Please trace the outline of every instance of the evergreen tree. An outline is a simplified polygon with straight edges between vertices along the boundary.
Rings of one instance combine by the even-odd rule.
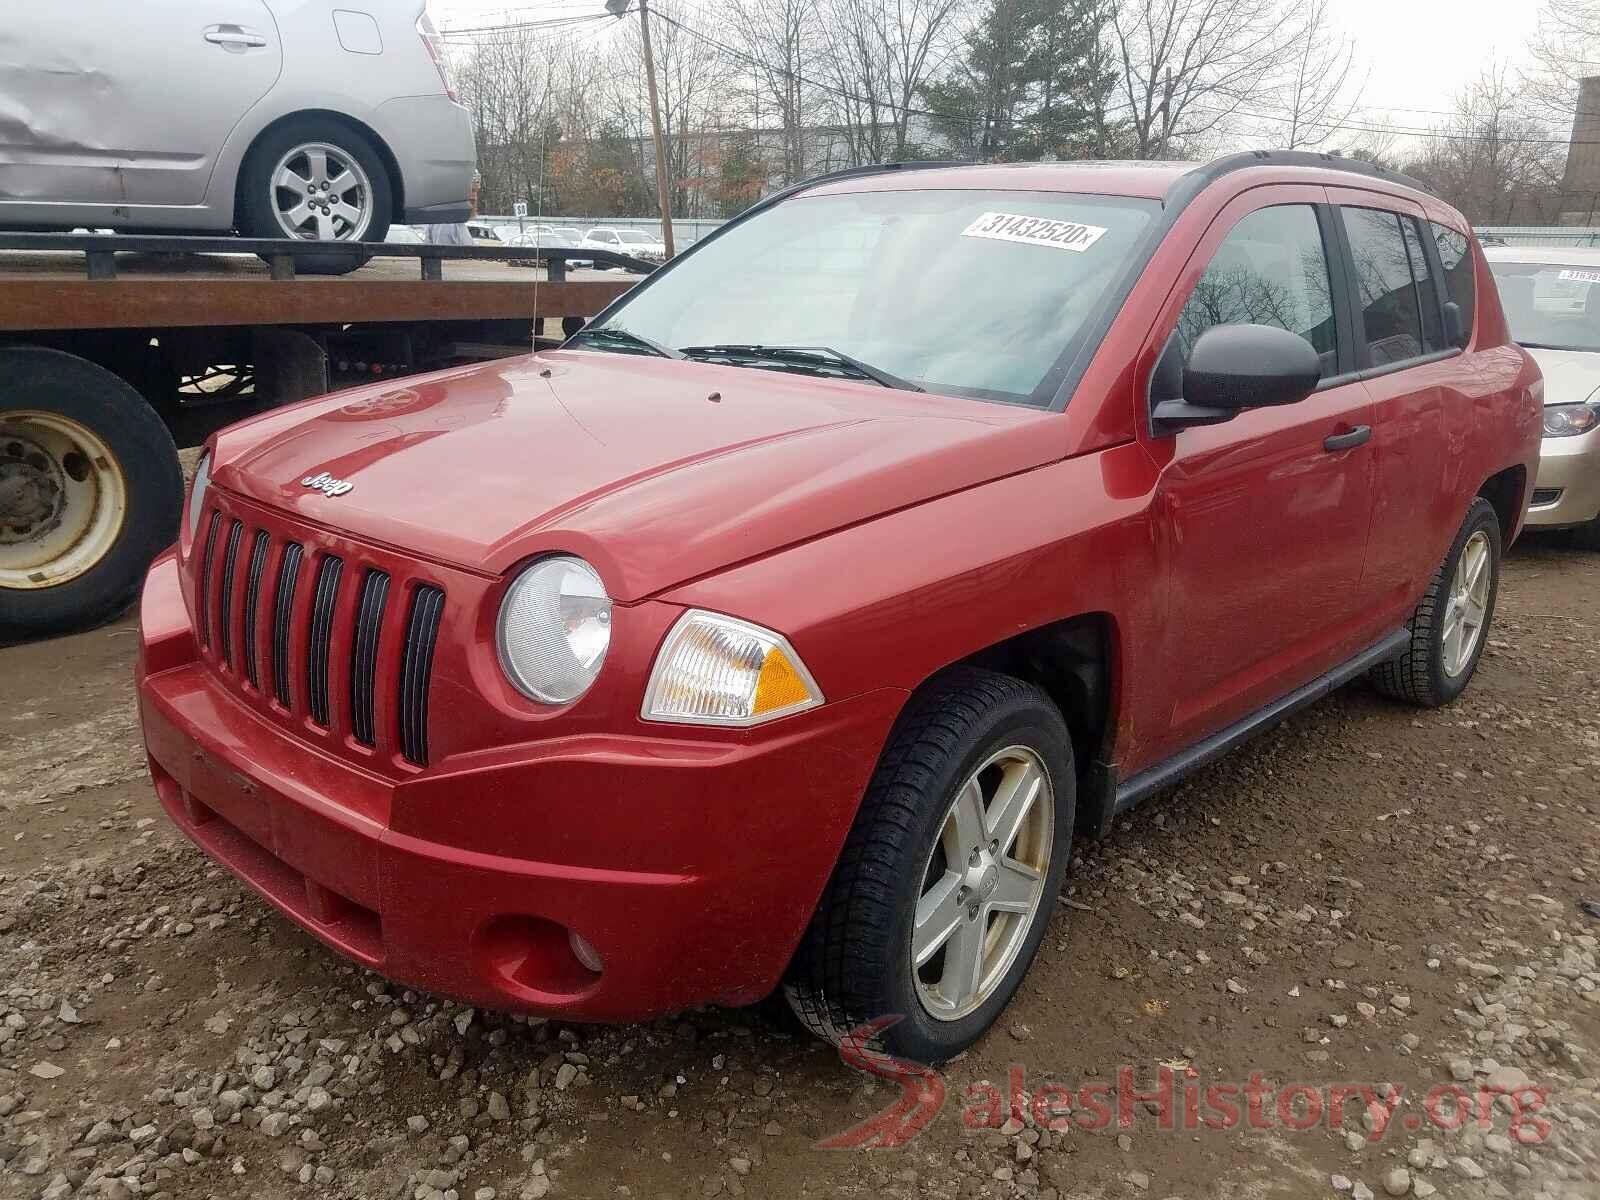
[[[969,37],[959,67],[950,77],[923,87],[921,101],[934,114],[933,125],[958,156],[994,161],[1107,156],[1115,150],[1116,131],[1105,113],[1117,77],[1105,39],[1110,0],[992,0]]]

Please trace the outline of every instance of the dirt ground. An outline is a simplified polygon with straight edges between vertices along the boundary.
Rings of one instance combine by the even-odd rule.
[[[146,775],[130,687],[133,617],[86,635],[0,649],[0,1196],[30,1197],[536,1197],[1100,1196],[1298,1198],[1346,1195],[1600,1197],[1600,922],[1579,903],[1600,900],[1600,642],[1595,632],[1600,556],[1537,540],[1511,555],[1488,654],[1469,694],[1444,712],[1410,711],[1354,685],[1122,820],[1104,843],[1080,845],[1054,925],[1028,981],[998,1029],[929,1084],[928,1127],[898,1149],[819,1148],[902,1094],[895,1082],[861,1074],[769,1012],[708,1010],[633,1028],[583,1027],[507,1018],[401,990],[336,958],[207,861],[165,823]],[[1235,1100],[1184,1111],[1187,1091],[1233,1085]],[[1158,1099],[1163,1064],[1178,1091],[1171,1108]]]

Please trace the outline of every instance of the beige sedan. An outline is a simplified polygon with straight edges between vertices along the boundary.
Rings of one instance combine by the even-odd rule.
[[[1539,364],[1545,377],[1545,415],[1541,462],[1527,518],[1529,528],[1572,529],[1584,546],[1600,550],[1600,248],[1489,247],[1485,249],[1513,336]]]

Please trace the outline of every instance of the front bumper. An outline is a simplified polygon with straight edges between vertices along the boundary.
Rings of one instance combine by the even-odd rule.
[[[1579,525],[1600,517],[1600,428],[1578,436],[1543,439],[1533,502],[1528,509],[1526,524],[1530,527],[1549,529]]]
[[[590,1020],[643,1020],[704,1003],[752,1003],[776,986],[828,877],[904,692],[877,691],[717,741],[673,729],[659,736],[582,734],[449,758],[409,778],[388,778],[342,759],[266,720],[220,683],[194,645],[173,555],[152,566],[142,598],[138,691],[150,768],[162,806],[187,837],[295,922],[338,951],[393,979],[481,1006]],[[538,858],[463,848],[457,841],[483,842],[484,819],[500,821],[503,845],[548,847]],[[569,930],[591,943],[604,963],[599,974],[585,968],[570,948]]]

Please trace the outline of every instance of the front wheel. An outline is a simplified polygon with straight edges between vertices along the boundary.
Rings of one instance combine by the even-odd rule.
[[[1410,641],[1402,656],[1373,668],[1372,682],[1381,693],[1427,707],[1440,707],[1461,695],[1474,674],[1487,640],[1497,594],[1502,554],[1502,542],[1498,515],[1486,499],[1476,497],[1456,537],[1407,624]]]
[[[949,672],[914,699],[890,738],[832,876],[786,978],[785,993],[800,1021],[835,1044],[866,1024],[894,1018],[870,1040],[887,1053],[927,1064],[945,1061],[973,1044],[998,1018],[1028,970],[1049,922],[1070,850],[1076,800],[1071,740],[1060,713],[1043,691],[1021,680],[985,671],[962,669]]]
[[[0,641],[83,628],[116,616],[132,601],[150,560],[176,538],[182,501],[182,476],[173,440],[154,410],[129,384],[99,366],[66,353],[45,348],[9,347],[0,349]]]

